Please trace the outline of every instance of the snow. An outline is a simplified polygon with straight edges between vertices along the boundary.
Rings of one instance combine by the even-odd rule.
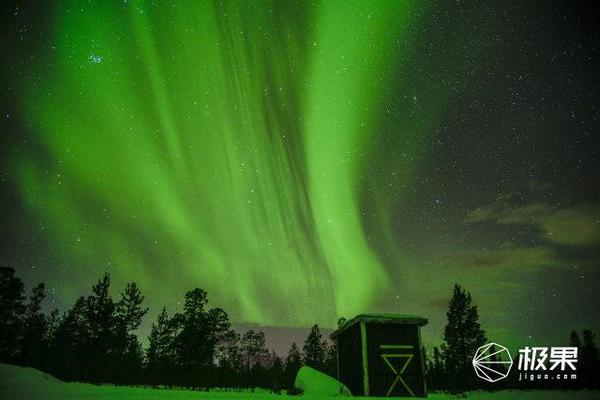
[[[49,375],[34,369],[3,364],[0,364],[0,399],[7,400],[37,400],[41,399],[54,400],[95,400],[108,399],[151,400],[157,399],[176,400],[194,399],[205,400],[221,400],[228,399],[243,400],[291,399],[295,397],[272,394],[264,391],[219,391],[203,392],[179,389],[158,389],[77,383],[65,383]],[[570,399],[577,400],[600,399],[600,391],[579,391],[569,392],[549,391],[510,391],[488,392],[473,392],[462,398],[477,400],[555,400]],[[298,378],[303,381],[307,392],[301,397],[313,399],[331,397],[322,392],[325,387],[329,388],[330,382],[325,385],[320,383],[322,378],[311,371],[303,372]],[[456,396],[435,393],[429,395],[429,399],[436,400],[457,400]],[[317,383],[311,381],[314,377]]]
[[[469,392],[465,398],[471,400],[582,400],[593,399],[598,400],[600,397],[600,391],[571,391],[549,390],[529,390],[525,391],[507,390],[502,391],[492,392],[477,391],[479,392]],[[458,400],[463,397],[444,394],[433,393],[427,397],[431,400],[449,400],[451,399]]]
[[[350,391],[341,383],[337,380],[325,374],[307,366],[303,366],[298,372],[294,385],[302,390],[305,396],[317,396],[324,397],[337,396],[341,394],[346,396],[350,395]]]
[[[97,385],[85,383],[69,383],[63,382],[49,375],[32,368],[19,367],[0,363],[0,399],[7,400],[80,400],[120,399],[151,400],[155,399],[178,400],[192,399],[213,400],[220,400],[234,398],[240,400],[252,400],[281,399],[281,396],[260,390],[256,392],[248,391],[237,392],[226,391],[203,392],[181,389],[153,389],[149,388],[106,385]]]

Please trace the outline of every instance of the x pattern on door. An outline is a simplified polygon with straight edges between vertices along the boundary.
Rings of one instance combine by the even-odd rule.
[[[394,373],[395,377],[387,391],[386,396],[390,396],[390,395],[399,382],[407,391],[410,395],[414,397],[414,393],[402,377],[403,374],[414,357],[414,353],[398,352],[389,352],[391,350],[403,351],[408,350],[413,350],[413,345],[380,345],[380,350],[387,352],[381,354],[380,355],[389,368]],[[399,368],[394,366],[394,364],[390,361],[395,358],[400,358],[404,359],[404,363]]]

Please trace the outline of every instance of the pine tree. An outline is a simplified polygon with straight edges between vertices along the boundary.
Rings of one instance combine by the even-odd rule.
[[[24,300],[24,286],[22,281],[15,274],[14,268],[0,266],[0,362],[7,362],[14,361],[18,354],[18,338],[22,328],[22,315],[25,309]]]
[[[47,344],[46,340],[47,326],[46,316],[41,312],[41,304],[45,297],[44,284],[42,283],[32,289],[32,294],[26,307],[23,324],[23,331],[20,344],[21,352],[20,356],[21,362],[25,365],[40,368],[44,360]]]
[[[570,346],[577,348],[578,352],[578,359],[579,357],[577,368],[579,374],[579,378],[575,381],[569,382],[569,388],[580,388],[584,387],[584,382],[583,375],[585,375],[582,369],[581,361],[582,345],[580,338],[577,332],[573,329],[570,334]]]
[[[330,341],[329,344],[326,344],[326,351],[325,358],[323,366],[323,372],[337,379],[337,345],[335,341]]]
[[[256,332],[253,330],[249,330],[243,334],[240,340],[242,357],[246,370],[249,370],[258,366],[266,366],[269,356],[269,352],[267,348],[264,333],[260,331]]]
[[[451,383],[455,384],[457,390],[464,390],[472,386],[474,382],[471,371],[471,360],[477,349],[487,342],[486,336],[478,321],[479,319],[477,308],[472,302],[472,298],[470,294],[459,286],[455,284],[452,298],[449,304],[449,309],[447,313],[448,322],[444,330],[444,339],[445,343],[443,347],[445,370]]]
[[[271,354],[271,363],[268,374],[270,378],[271,384],[271,390],[275,393],[280,393],[281,389],[285,387],[284,363],[282,359],[273,350]]]
[[[79,297],[71,309],[70,309],[59,318],[54,329],[50,342],[47,361],[49,372],[58,377],[64,380],[87,380],[90,374],[86,360],[87,356],[87,349],[90,340],[89,329],[86,318],[86,299],[83,297]]]
[[[109,290],[111,281],[110,274],[105,273],[103,277],[92,287],[93,295],[86,297],[85,317],[88,330],[88,334],[85,352],[86,352],[86,362],[84,366],[85,370],[89,371],[89,379],[95,382],[111,381],[114,376],[114,368],[118,363],[120,352],[115,348],[117,341],[116,337],[117,333],[115,328],[117,324],[115,313],[116,305],[113,300],[109,295]]]
[[[122,372],[122,376],[116,377],[112,382],[123,384],[137,384],[142,383],[143,379],[142,375],[144,359],[144,353],[140,342],[136,335],[132,334],[127,336],[127,339],[125,349],[119,360],[119,367]]]
[[[118,362],[116,379],[122,383],[127,383],[131,384],[140,382],[141,378],[143,355],[139,341],[137,337],[133,332],[140,326],[142,319],[148,312],[148,308],[142,307],[144,297],[135,283],[132,282],[127,284],[125,291],[121,295],[121,300],[116,304],[115,311],[116,332],[114,348],[118,355]]]
[[[230,371],[234,373],[241,372],[243,368],[242,356],[240,346],[240,342],[241,338],[239,334],[232,330],[228,330],[223,336],[215,348],[215,357],[220,368]]]
[[[59,311],[55,307],[46,317],[46,327],[47,325],[46,334],[46,341],[49,343],[54,336],[60,320],[60,315]]]
[[[582,331],[583,340],[582,341],[580,359],[579,363],[581,371],[583,385],[588,388],[596,388],[600,387],[600,365],[599,352],[595,342],[595,334],[590,330],[586,329]]]
[[[269,385],[268,381],[265,376],[265,374],[270,362],[270,355],[266,346],[266,342],[264,333],[260,331],[249,330],[241,336],[240,345],[241,356],[243,364],[243,374],[245,378],[245,386],[262,386]]]
[[[241,347],[241,336],[235,331],[231,329],[224,333],[215,347],[215,358],[219,371],[220,376],[219,385],[226,387],[241,387],[245,385],[244,365]]]
[[[298,347],[296,343],[292,343],[292,344],[285,361],[285,368],[284,372],[285,378],[285,384],[287,389],[293,389],[296,375],[298,371],[302,365],[303,356]]]
[[[323,371],[325,365],[325,361],[327,350],[327,344],[323,339],[319,329],[318,325],[314,325],[311,330],[306,340],[303,348],[304,354],[304,364],[310,367]]]
[[[207,314],[205,308],[208,300],[206,291],[197,288],[185,294],[184,310],[182,314],[177,314],[173,317],[177,323],[181,325],[181,331],[178,335],[176,344],[177,348],[177,359],[182,370],[192,374],[198,373],[200,367],[205,366],[213,360],[206,356],[207,352]]]
[[[178,376],[181,380],[181,384],[196,387],[205,387],[214,377],[214,373],[215,349],[219,341],[229,329],[230,323],[226,312],[218,308],[206,310],[208,299],[207,292],[199,288],[186,292],[183,313],[176,314],[173,318],[177,331],[175,345],[179,372]]]
[[[158,317],[157,322],[152,324],[151,332],[148,338],[149,345],[146,351],[148,377],[152,385],[155,386],[161,383],[167,383],[171,384],[171,373],[174,369],[175,365],[175,327],[173,322],[169,317],[164,306]]]
[[[432,388],[439,389],[444,388],[444,380],[445,370],[442,351],[441,352],[439,347],[434,346],[432,352],[432,357],[430,371],[430,381]]]
[[[328,342],[330,343],[326,346],[326,353],[323,372],[324,372],[333,377],[338,378],[337,373],[337,341],[333,340]],[[341,328],[346,322],[346,318],[340,317],[337,322],[337,329]]]
[[[207,352],[206,356],[210,358],[211,362],[215,359],[216,351],[217,346],[224,340],[228,339],[227,335],[229,334],[231,325],[227,312],[220,308],[213,308],[207,311]]]
[[[579,337],[579,336],[575,330],[572,330],[570,336],[570,346],[573,347],[577,347],[579,350],[580,352],[581,348],[581,341]]]
[[[141,307],[145,297],[142,295],[140,290],[134,282],[132,282],[127,284],[125,292],[121,294],[121,299],[116,306],[116,313],[119,320],[124,327],[126,332],[130,332],[136,330],[141,323],[143,318],[148,312],[148,307]]]

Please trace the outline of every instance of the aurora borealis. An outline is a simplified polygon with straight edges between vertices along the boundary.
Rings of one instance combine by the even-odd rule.
[[[524,5],[504,11],[499,4],[454,6],[417,2],[250,2],[72,1],[44,7],[30,3],[6,11],[2,45],[11,59],[4,67],[2,167],[4,240],[0,263],[14,267],[29,284],[44,280],[56,305],[63,309],[107,270],[118,287],[135,280],[150,300],[152,320],[162,305],[175,309],[185,290],[198,286],[207,289],[211,303],[227,309],[234,323],[281,327],[333,326],[338,317],[369,311],[418,313],[431,319],[430,340],[439,340],[446,302],[456,281],[472,291],[489,334],[504,341],[557,340],[576,327],[599,328],[597,314],[589,304],[597,287],[600,207],[596,182],[598,177],[598,46],[583,24],[587,11],[556,3],[555,9],[539,11]]]

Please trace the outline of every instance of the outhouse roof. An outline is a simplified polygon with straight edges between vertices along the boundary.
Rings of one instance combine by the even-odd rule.
[[[396,324],[422,326],[428,323],[428,319],[417,316],[402,314],[393,314],[360,314],[353,318],[347,321],[340,327],[332,333],[330,334],[330,338],[334,338],[355,324],[360,322],[371,323]]]

